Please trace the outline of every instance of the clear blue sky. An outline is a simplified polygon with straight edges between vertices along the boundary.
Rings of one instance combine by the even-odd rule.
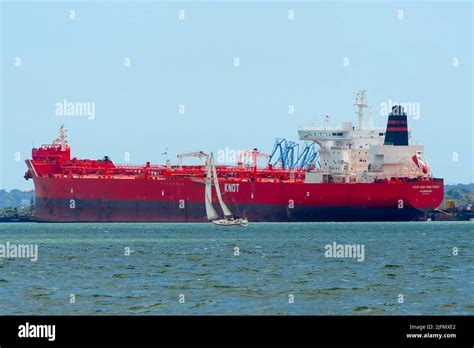
[[[399,3],[237,2],[162,3],[129,1],[113,3],[3,2],[1,22],[1,109],[0,188],[32,189],[33,183],[22,178],[26,168],[23,160],[30,156],[32,146],[51,142],[61,123],[67,126],[74,157],[97,158],[108,155],[117,163],[124,163],[124,153],[129,151],[132,163],[163,163],[168,157],[175,162],[177,153],[200,150],[245,149],[256,147],[269,152],[277,136],[297,140],[297,127],[308,124],[315,118],[320,125],[324,115],[330,112],[332,126],[348,120],[355,122],[354,95],[358,89],[366,88],[376,125],[385,125],[387,119],[379,114],[380,104],[389,100],[420,103],[420,119],[408,121],[415,141],[423,145],[434,174],[450,183],[473,182],[472,4],[447,2]],[[63,100],[95,103],[95,118],[55,115],[55,105]],[[288,115],[288,104],[296,106],[294,115]],[[288,10],[295,10],[295,20],[288,20]],[[180,9],[185,9],[185,21],[178,18]],[[239,68],[233,66],[235,56],[241,60]],[[178,113],[180,103],[185,105],[185,114]],[[130,67],[123,66],[125,57],[130,57]],[[69,19],[70,10],[75,10],[76,20]],[[14,66],[16,57],[21,58],[21,67]],[[343,67],[343,57],[349,58],[349,66]],[[458,152],[458,161],[453,161],[453,152]],[[21,153],[21,160],[16,162],[15,153]],[[453,68],[453,58],[457,58],[458,66]]]

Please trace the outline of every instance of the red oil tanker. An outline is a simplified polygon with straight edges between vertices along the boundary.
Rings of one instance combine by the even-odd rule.
[[[317,157],[303,166],[286,164],[283,154],[273,165],[270,160],[264,168],[256,166],[259,153],[256,149],[251,152],[252,165],[241,162],[234,165],[219,165],[215,167],[218,179],[212,182],[220,188],[222,200],[233,214],[247,218],[251,222],[318,221],[395,221],[424,220],[427,212],[439,206],[443,199],[443,179],[433,178],[421,145],[409,145],[409,134],[406,115],[400,106],[394,106],[389,116],[386,128],[372,127],[370,118],[367,127],[364,123],[365,95],[359,92],[356,104],[359,108],[359,125],[354,127],[349,121],[338,127],[306,127],[299,130],[300,139],[319,147]],[[141,166],[117,165],[108,158],[94,160],[71,158],[71,148],[67,142],[65,129],[61,126],[60,135],[52,144],[32,149],[32,159],[26,160],[28,169],[24,178],[33,179],[36,196],[36,217],[38,221],[54,222],[207,222],[205,195],[207,165],[152,165],[148,162]],[[218,204],[218,197],[212,192],[210,202]],[[207,157],[202,151],[198,156]]]

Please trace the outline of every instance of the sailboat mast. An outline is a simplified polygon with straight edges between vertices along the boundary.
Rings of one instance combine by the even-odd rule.
[[[209,220],[213,220],[218,218],[217,212],[215,210],[212,204],[212,194],[211,173],[211,169],[212,163],[211,158],[208,158],[207,165],[207,172],[205,184],[205,206],[207,218]]]
[[[226,217],[233,217],[233,213],[231,212],[223,201],[220,189],[217,175],[213,157],[211,153],[211,155],[210,160],[212,168],[214,183],[214,187],[215,185],[217,195],[221,208],[223,212]]]

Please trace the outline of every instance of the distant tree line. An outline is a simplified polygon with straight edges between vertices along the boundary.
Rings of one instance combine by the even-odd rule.
[[[456,204],[456,206],[464,208],[470,203],[474,203],[474,184],[469,184],[445,185],[445,193],[444,202],[448,199],[453,200]]]
[[[27,191],[23,191],[16,189],[9,191],[9,192],[3,189],[0,192],[0,209],[7,208],[14,208],[29,207],[33,201],[35,192],[33,190]]]

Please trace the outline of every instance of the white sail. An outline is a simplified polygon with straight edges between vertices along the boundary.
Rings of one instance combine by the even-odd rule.
[[[224,202],[223,202],[221,193],[217,176],[215,165],[213,159],[212,155],[210,160],[212,168],[213,173],[214,183],[216,190],[217,195],[221,208],[223,212],[226,217],[233,217],[233,215]]]
[[[218,216],[212,204],[212,196],[211,175],[211,167],[212,163],[210,159],[208,161],[206,180],[205,191],[205,205],[206,213],[208,220],[213,220],[218,218]]]

